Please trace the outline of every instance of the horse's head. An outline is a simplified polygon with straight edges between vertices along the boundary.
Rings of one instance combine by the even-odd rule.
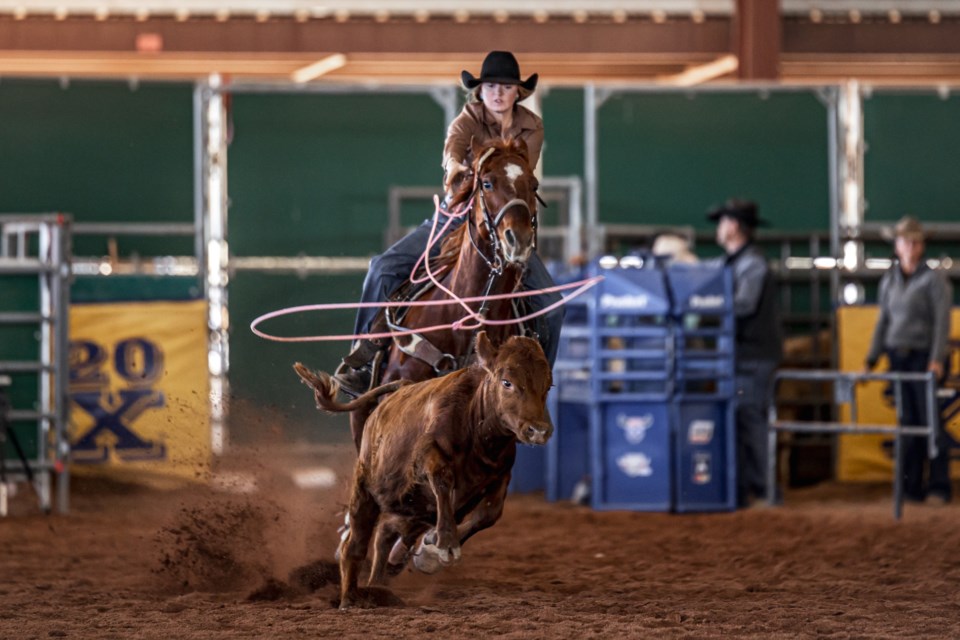
[[[492,142],[481,145],[474,143],[472,149],[474,160],[473,172],[476,177],[478,205],[473,213],[478,227],[486,227],[503,260],[508,263],[524,264],[536,247],[536,218],[537,208],[536,193],[538,182],[529,164],[529,154],[525,143],[519,139]]]

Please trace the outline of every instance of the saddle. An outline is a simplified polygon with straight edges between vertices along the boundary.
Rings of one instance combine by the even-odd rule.
[[[474,362],[476,358],[474,341],[466,353],[459,356],[445,352],[432,343],[425,335],[414,332],[393,338],[392,343],[404,353],[425,363],[433,368],[438,377],[460,369]],[[426,275],[424,264],[418,268],[415,278],[407,280],[387,299],[391,302],[412,302],[422,297],[434,288],[435,284],[429,279],[419,282]],[[407,331],[411,329],[402,325],[410,306],[399,306],[397,307],[385,307],[378,312],[372,324],[372,331],[377,332],[387,329],[394,331]],[[384,363],[391,347],[391,340],[380,341],[378,353],[374,357],[372,368],[373,377],[371,388],[377,386],[380,382]],[[512,317],[519,318],[527,314],[526,298],[517,298],[512,301]],[[519,334],[537,339],[537,332],[525,322]],[[442,275],[448,267],[441,267],[436,275]]]

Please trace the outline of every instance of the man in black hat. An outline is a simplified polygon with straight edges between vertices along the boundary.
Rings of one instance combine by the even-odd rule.
[[[465,176],[472,161],[470,156],[471,140],[481,143],[500,138],[522,139],[527,146],[531,169],[537,167],[543,143],[543,124],[540,117],[518,103],[533,94],[539,79],[536,73],[522,81],[518,62],[511,52],[493,50],[483,61],[479,78],[464,69],[461,74],[462,85],[469,93],[468,103],[449,126],[443,152],[442,163],[444,171],[443,187],[448,193],[457,178]],[[432,219],[428,219],[382,254],[373,257],[363,287],[361,302],[384,302],[409,276],[411,270],[426,246],[430,233]],[[358,340],[334,374],[347,394],[358,395],[366,391],[371,379],[370,364],[377,352],[390,346],[387,341]],[[551,364],[555,361],[563,315],[563,306],[533,320],[533,328]],[[522,283],[524,290],[545,289],[555,285],[538,255],[534,253],[528,260]],[[370,333],[379,312],[378,308],[360,308],[355,325],[355,334]],[[532,295],[524,299],[530,312],[542,309],[560,300],[560,293]],[[448,228],[448,234],[467,218],[455,218]],[[442,240],[434,244],[433,255],[439,252]]]
[[[736,319],[736,355],[738,486],[738,504],[742,507],[749,506],[752,499],[766,495],[768,402],[773,376],[782,356],[782,339],[775,283],[766,259],[753,242],[756,227],[767,223],[758,216],[756,203],[747,200],[731,199],[709,212],[708,219],[717,223],[716,240],[726,253],[725,262],[733,270],[734,286],[734,308]]]

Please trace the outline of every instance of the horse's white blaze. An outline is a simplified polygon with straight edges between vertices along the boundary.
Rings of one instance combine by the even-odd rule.
[[[511,188],[514,188],[516,179],[522,175],[523,175],[523,170],[520,166],[516,164],[511,163],[506,165],[505,170],[507,177],[510,181]]]

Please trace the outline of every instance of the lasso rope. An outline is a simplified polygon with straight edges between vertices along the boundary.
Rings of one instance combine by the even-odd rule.
[[[365,308],[393,308],[407,306],[436,306],[463,303],[517,298],[576,289],[552,305],[521,318],[501,321],[483,320],[483,324],[496,325],[506,325],[525,321],[549,312],[583,293],[603,280],[603,276],[596,276],[588,279],[538,290],[533,290],[486,296],[471,297],[452,300],[356,303],[331,303],[304,305],[285,308],[264,314],[252,321],[250,327],[251,331],[259,337],[276,342],[312,342],[386,338],[417,333],[421,334],[450,329],[472,329],[477,327],[460,326],[469,316],[452,323],[406,330],[375,333],[304,336],[287,337],[271,335],[260,330],[257,326],[267,320],[283,316],[313,311],[324,311]]]
[[[409,301],[360,303],[333,303],[305,305],[285,308],[261,315],[251,322],[250,329],[255,335],[268,340],[279,342],[308,342],[390,338],[407,335],[429,333],[444,330],[475,330],[485,325],[502,326],[522,323],[550,312],[581,294],[603,280],[603,275],[575,282],[542,289],[474,297],[462,298],[443,285],[434,274],[430,262],[430,251],[445,233],[454,219],[462,217],[470,211],[474,201],[474,196],[451,213],[441,208],[439,196],[434,195],[435,210],[430,233],[425,249],[412,269],[408,280],[416,284],[430,280],[438,288],[450,296],[450,300]],[[283,337],[269,334],[258,329],[258,325],[267,320],[278,317],[311,311],[321,311],[368,308],[390,308],[420,306],[437,306],[459,304],[465,309],[466,315],[452,323],[417,328],[374,333]],[[487,319],[471,309],[468,303],[519,298],[568,290],[576,290],[545,308],[522,317],[503,320]],[[492,147],[481,158],[474,176],[473,192],[475,195],[479,169],[492,152]],[[427,277],[416,278],[415,274],[422,261]],[[439,232],[435,229],[441,214],[448,218]],[[467,324],[471,319],[475,324]]]

